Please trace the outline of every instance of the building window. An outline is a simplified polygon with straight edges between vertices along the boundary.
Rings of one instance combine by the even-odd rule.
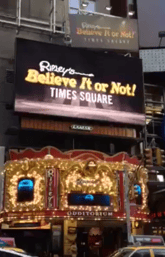
[[[150,253],[149,250],[140,250],[136,252],[131,256],[134,257],[150,257]]]
[[[155,257],[165,257],[165,250],[162,249],[158,250],[160,249],[155,249],[154,252]]]
[[[6,15],[7,13],[7,15],[15,17],[16,11],[16,1],[10,0],[0,0],[0,14]]]

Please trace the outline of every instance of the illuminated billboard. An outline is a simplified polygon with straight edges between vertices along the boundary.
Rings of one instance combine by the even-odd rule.
[[[24,39],[17,39],[16,60],[16,76],[15,81],[16,89],[15,110],[19,112],[35,113],[39,114],[77,118],[96,120],[103,120],[113,122],[136,124],[143,125],[145,120],[144,111],[143,85],[142,68],[141,60],[137,58],[132,58],[120,56],[111,56],[107,54],[80,49],[26,40]]]
[[[139,48],[138,41],[138,25],[136,19],[125,19],[117,17],[104,17],[93,15],[86,15],[73,14],[69,15],[71,31],[72,46],[77,47],[91,48],[104,49],[108,49],[125,50],[138,52]]]

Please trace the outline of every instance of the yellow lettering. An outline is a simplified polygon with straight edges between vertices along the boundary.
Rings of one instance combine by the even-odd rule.
[[[98,90],[98,92],[102,90],[102,84],[100,83],[95,83],[94,87],[97,92]]]
[[[84,77],[83,76],[81,84],[79,88],[82,90],[86,89],[85,88],[85,86],[87,79],[88,78]]]
[[[125,86],[121,86],[120,89],[120,93],[121,95],[125,95],[127,90]]]
[[[70,79],[69,82],[70,87],[75,88],[76,88],[77,83],[75,79]]]
[[[136,84],[133,84],[132,91],[132,96],[135,96]]]
[[[38,77],[38,82],[42,84],[44,84],[46,80],[46,78],[44,74],[40,74]]]
[[[61,86],[62,80],[63,79],[59,76],[56,76],[54,80],[55,85],[60,86]]]
[[[135,34],[135,32],[132,32],[132,38],[134,38]]]
[[[134,38],[134,32],[130,32],[122,31],[120,35],[120,37],[129,38]]]
[[[112,37],[118,37],[119,35],[119,33],[118,32],[114,32],[113,30],[112,35]]]
[[[54,73],[48,73],[50,72],[46,73],[46,79],[45,84],[48,85],[54,85]]]
[[[52,71],[50,78],[50,84],[53,85],[54,85],[54,79],[55,75]]]
[[[25,77],[25,81],[27,81],[33,83],[37,83],[38,81],[38,76],[39,72],[38,71],[33,69],[29,69],[28,72],[28,74],[26,78]]]
[[[120,37],[125,37],[126,32],[122,31],[120,35]]]
[[[86,82],[88,90],[92,90],[92,82],[90,78],[88,78],[87,82]]]
[[[80,35],[82,34],[82,29],[81,28],[77,28],[77,34]]]
[[[61,80],[62,78],[62,82],[63,82],[65,87],[67,87],[69,82],[69,78],[62,77]]]
[[[110,31],[111,30],[105,30],[104,33],[105,38],[107,36],[111,37],[109,36],[111,36]]]
[[[111,85],[112,87],[110,91],[110,94],[119,94],[120,90],[119,92],[121,84],[122,83],[118,83],[112,82]]]
[[[110,86],[108,84],[104,83],[100,84],[102,85],[102,92],[106,92],[106,89]]]
[[[102,36],[102,32],[100,31],[95,31],[95,35],[100,36]]]
[[[127,96],[131,96],[132,95],[131,90],[131,88],[129,84],[128,83],[126,87],[127,91],[127,94],[126,92]]]

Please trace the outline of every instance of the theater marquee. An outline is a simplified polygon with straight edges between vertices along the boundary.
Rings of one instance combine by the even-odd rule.
[[[21,39],[17,39],[16,81],[16,91],[15,110],[23,112],[63,116],[99,120],[105,120],[113,122],[140,124],[144,124],[144,108],[143,93],[142,70],[141,62],[139,59],[123,57],[114,57],[104,54],[97,53],[89,51],[42,43]]]

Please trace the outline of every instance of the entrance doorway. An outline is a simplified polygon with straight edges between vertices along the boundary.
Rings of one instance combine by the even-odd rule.
[[[113,221],[81,221],[83,222],[78,222],[77,233],[77,239],[78,257],[106,257],[112,253],[116,250],[124,246],[124,239],[126,236],[124,232],[124,223],[120,222]],[[92,232],[90,232],[92,228],[95,228],[95,231],[92,237]],[[99,231],[100,229],[101,233]]]

